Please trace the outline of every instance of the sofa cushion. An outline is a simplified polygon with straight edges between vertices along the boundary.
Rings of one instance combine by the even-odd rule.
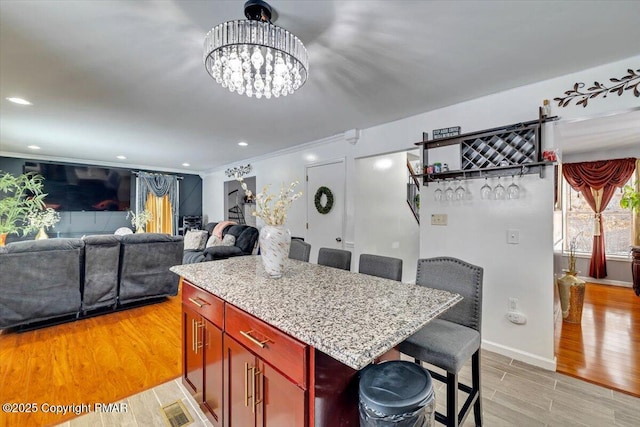
[[[115,235],[93,235],[82,237],[85,244],[84,283],[82,289],[82,309],[86,311],[102,307],[115,306],[117,302],[118,276],[120,249],[120,237]]]
[[[230,227],[227,233],[235,236],[236,240],[235,245],[237,247],[241,250],[243,254],[247,255],[251,254],[257,242],[259,233],[257,229],[254,227],[246,225],[237,225]]]
[[[71,250],[84,247],[84,243],[81,239],[73,238],[57,238],[55,239],[31,240],[14,242],[6,245],[7,253],[23,253],[40,252],[62,250]]]
[[[205,260],[205,256],[204,252],[200,251],[184,251],[183,256],[183,264],[189,264],[201,262]]]
[[[208,235],[206,231],[202,230],[189,230],[184,237],[184,246],[185,250],[204,250]]]
[[[141,233],[121,237],[119,299],[120,304],[146,299],[177,294],[179,277],[168,270],[172,266],[181,264],[183,257],[183,238],[179,236],[173,236],[157,233]]]
[[[72,314],[76,314],[80,311],[81,299],[81,269],[83,262],[85,243],[80,239],[48,239],[44,240],[15,242],[7,245],[0,261],[2,272],[0,276],[0,329]]]
[[[205,249],[204,253],[206,261],[224,259],[230,257],[243,255],[242,250],[236,246],[216,246]]]

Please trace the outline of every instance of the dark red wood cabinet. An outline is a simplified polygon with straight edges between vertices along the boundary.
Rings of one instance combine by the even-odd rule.
[[[223,427],[223,363],[222,332],[224,309],[223,301],[211,295],[198,290],[194,286],[183,285],[182,323],[183,333],[183,383],[192,394],[214,426]]]
[[[357,402],[357,371],[299,341],[255,317],[183,280],[183,382],[215,427],[311,427],[355,427],[359,425]]]

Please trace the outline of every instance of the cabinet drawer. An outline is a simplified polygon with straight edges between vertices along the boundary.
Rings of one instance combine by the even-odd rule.
[[[277,329],[247,313],[227,303],[225,315],[225,332],[266,362],[278,370],[303,389],[307,389],[308,346],[298,341]]]
[[[183,279],[182,296],[183,303],[201,315],[221,329],[223,329],[224,311],[224,302],[219,298],[191,284],[187,281]]]

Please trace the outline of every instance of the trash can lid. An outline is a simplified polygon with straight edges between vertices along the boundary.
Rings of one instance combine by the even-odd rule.
[[[420,407],[425,405],[432,399],[434,394],[431,376],[427,370],[416,364],[406,361],[389,361],[367,367],[361,371],[359,387],[359,398],[368,407],[386,415],[402,414],[414,411]]]

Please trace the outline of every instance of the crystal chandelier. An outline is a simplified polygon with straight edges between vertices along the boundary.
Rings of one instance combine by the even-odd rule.
[[[259,0],[250,0],[245,3],[245,15],[249,20],[230,21],[218,25],[208,32],[205,38],[203,58],[207,72],[219,83],[232,92],[258,98],[268,98],[290,95],[305,83],[308,73],[308,60],[307,51],[302,42],[297,37],[286,30],[271,23],[272,9],[266,2]]]

